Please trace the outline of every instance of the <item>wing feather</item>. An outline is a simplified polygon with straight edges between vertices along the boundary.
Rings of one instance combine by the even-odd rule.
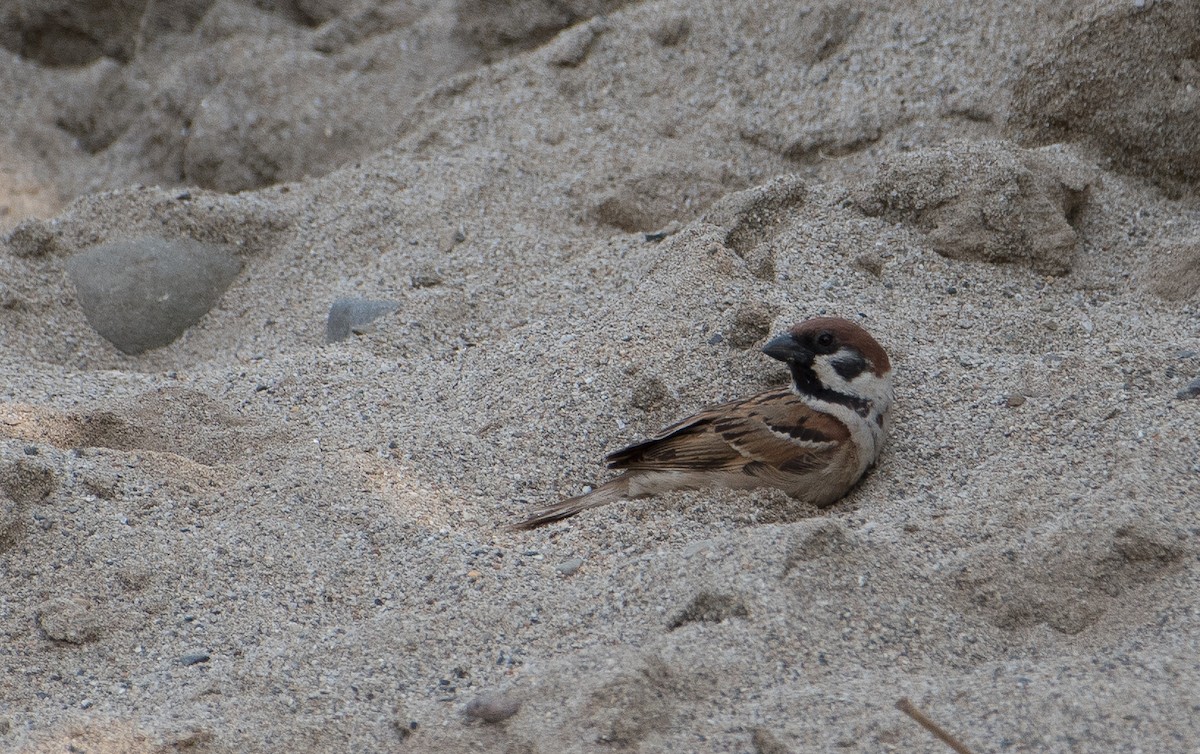
[[[606,458],[609,468],[624,470],[680,471],[742,471],[759,477],[770,470],[797,473],[824,466],[841,443],[849,439],[849,431],[841,422],[828,415],[814,410],[788,389],[765,392],[745,399],[708,408],[665,429],[653,438],[617,451]]]

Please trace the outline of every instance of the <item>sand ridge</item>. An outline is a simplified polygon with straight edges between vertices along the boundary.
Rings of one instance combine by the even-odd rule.
[[[1139,60],[1184,60],[1198,23],[1190,3],[959,4],[594,2],[443,3],[147,4],[116,26],[82,11],[24,15],[25,37],[2,37],[5,165],[32,165],[46,212],[5,197],[11,233],[0,257],[0,749],[16,751],[733,751],[942,751],[941,745],[893,706],[904,696],[978,751],[1194,750],[1200,737],[1195,711],[1199,401],[1175,397],[1200,371],[1200,222],[1192,173],[1175,159],[1191,137],[1193,72],[1185,61],[1138,74],[1139,97],[1108,99]],[[770,335],[817,313],[856,318],[890,351],[898,383],[895,431],[879,465],[845,501],[821,511],[771,492],[681,492],[604,508],[535,533],[502,532],[503,524],[606,478],[600,458],[703,406],[785,383],[785,371],[757,350]],[[128,357],[89,327],[67,268],[87,248],[148,235],[218,245],[236,255],[242,270],[211,310],[170,345]],[[342,297],[388,300],[399,306],[344,342],[325,343],[325,313]]]

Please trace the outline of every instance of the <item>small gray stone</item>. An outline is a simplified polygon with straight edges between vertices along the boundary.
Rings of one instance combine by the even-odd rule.
[[[241,260],[225,248],[189,240],[147,236],[88,248],[74,256],[68,264],[68,271],[76,287],[80,304],[89,323],[101,335],[123,352],[131,355],[170,344],[211,309],[241,271]]]
[[[334,301],[329,310],[326,329],[326,343],[332,343],[346,339],[352,334],[360,334],[366,331],[368,325],[378,318],[400,309],[400,304],[396,301],[343,298]]]
[[[486,723],[496,723],[501,722],[513,716],[519,711],[520,703],[511,697],[500,694],[493,693],[482,695],[474,699],[464,707],[463,713],[467,718],[479,720]]]
[[[583,558],[575,557],[561,563],[555,567],[555,571],[564,576],[570,576],[576,573],[584,563]]]
[[[180,664],[186,667],[208,662],[211,658],[209,653],[201,651],[186,654],[180,657],[179,660]]]

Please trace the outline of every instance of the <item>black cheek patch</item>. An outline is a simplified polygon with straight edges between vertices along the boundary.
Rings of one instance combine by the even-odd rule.
[[[866,370],[867,364],[864,358],[860,355],[854,353],[850,353],[836,358],[831,361],[832,368],[847,382],[851,381]]]

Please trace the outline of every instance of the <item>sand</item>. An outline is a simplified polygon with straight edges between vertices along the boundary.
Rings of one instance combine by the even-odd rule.
[[[1200,211],[1197,162],[1200,8],[1191,2],[925,4],[428,0],[414,3],[15,3],[1,13],[0,221],[10,233],[0,263],[0,750],[36,752],[297,751],[673,752],[950,751],[894,706],[905,697],[978,753],[1200,750],[1199,401],[1185,396],[1200,371]],[[608,507],[532,533],[505,532],[502,525],[605,479],[602,456],[706,405],[785,383],[784,369],[757,351],[770,335],[817,313],[859,320],[892,354],[899,401],[882,461],[846,499],[822,511],[773,492],[685,491]],[[69,262],[88,248],[147,237],[220,245],[238,256],[242,270],[212,308],[170,345],[128,356],[88,325]],[[350,338],[325,343],[328,308],[347,296],[399,305]]]

